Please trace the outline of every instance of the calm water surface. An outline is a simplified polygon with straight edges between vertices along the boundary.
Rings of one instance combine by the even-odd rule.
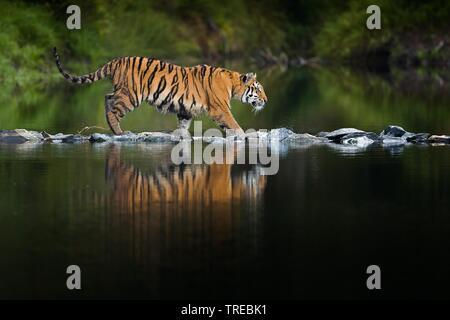
[[[450,297],[450,146],[412,146],[383,149],[350,150],[327,146],[292,148],[281,153],[280,170],[276,176],[262,176],[256,165],[173,165],[170,160],[171,145],[145,144],[38,144],[0,145],[0,276],[0,298],[244,298],[365,298]],[[298,131],[315,132],[349,126],[378,132],[392,122],[413,131],[430,131],[434,133],[450,133],[447,91],[430,81],[424,89],[421,84],[404,86],[403,82],[390,79],[345,74],[323,73],[313,75],[303,72],[278,74],[279,79],[287,78],[282,90],[273,89],[273,98],[267,110],[255,117],[240,111],[245,128],[257,123],[261,127],[289,126]],[[2,128],[20,127],[68,131],[86,124],[102,124],[101,103],[96,108],[95,114],[73,119],[60,112],[35,116],[32,108],[22,101],[10,122],[0,113]],[[382,272],[382,291],[370,293],[366,288],[366,267],[372,264],[380,265]],[[82,292],[73,292],[66,289],[66,267],[73,263],[82,268]],[[68,110],[84,99],[65,93],[68,107],[54,97],[52,103]],[[129,121],[129,128],[139,130],[143,124],[139,116]],[[171,127],[170,121],[157,123],[163,129]],[[104,99],[95,95],[94,102]]]

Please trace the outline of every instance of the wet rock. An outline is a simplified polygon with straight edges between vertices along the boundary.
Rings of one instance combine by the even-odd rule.
[[[4,130],[0,131],[0,142],[4,143],[8,143],[17,144],[28,142],[41,142],[44,138],[41,133],[40,133],[36,131],[30,131],[23,129],[16,129],[14,130]]]
[[[19,144],[23,143],[27,141],[27,139],[20,135],[14,130],[1,130],[0,133],[0,143],[4,143]]]
[[[264,140],[266,140],[268,135],[268,132],[265,130],[258,130],[260,131],[250,132],[249,132],[245,134],[245,138],[249,141],[258,141],[259,139]]]
[[[289,136],[289,141],[292,142],[300,144],[314,144],[325,143],[329,143],[329,139],[322,137],[318,137],[307,133],[301,134],[294,133]]]
[[[0,143],[19,143],[32,142],[73,143],[86,141],[97,142],[125,142],[174,143],[183,140],[202,140],[207,143],[225,143],[232,141],[239,143],[243,143],[247,141],[251,144],[260,141],[267,143],[277,141],[292,147],[299,146],[297,147],[307,146],[311,144],[327,144],[331,143],[343,146],[347,148],[361,149],[373,144],[380,144],[386,147],[402,146],[409,143],[444,144],[450,144],[450,136],[446,135],[431,135],[428,133],[411,133],[398,126],[390,125],[378,135],[372,132],[365,132],[361,130],[353,128],[344,128],[328,132],[320,132],[316,135],[295,133],[291,129],[285,128],[279,128],[268,131],[263,129],[243,135],[238,135],[210,137],[193,137],[175,132],[147,132],[137,133],[127,132],[122,135],[118,135],[95,133],[89,136],[85,136],[78,134],[68,134],[58,133],[53,135],[46,132],[41,133],[22,129],[0,131]]]
[[[138,134],[137,141],[150,142],[156,142],[160,143],[169,142],[177,142],[181,140],[182,138],[178,135],[174,135],[169,133],[161,132],[144,132]]]
[[[180,140],[180,136],[162,132],[144,132],[136,134],[129,132],[131,133],[126,133],[122,135],[109,135],[105,134],[95,133],[90,136],[89,141],[94,142],[108,142],[106,141],[115,142],[151,142],[160,143],[171,142],[175,142]]]
[[[113,139],[111,135],[104,134],[98,133],[94,133],[89,137],[89,141],[94,142],[101,142],[112,141]]]
[[[426,143],[428,139],[431,135],[428,133],[416,133],[418,134],[414,134],[411,136],[406,138],[407,141],[413,143]]]
[[[341,138],[340,142],[345,145],[353,145],[359,147],[366,147],[380,140],[377,134],[369,132],[370,133],[362,132],[356,132],[354,133],[348,134]]]
[[[324,137],[324,138],[331,132],[327,132],[323,131],[318,133],[315,135],[318,137]]]
[[[86,139],[84,136],[71,134],[64,134],[60,133],[53,135],[50,134],[45,131],[41,133],[44,139],[44,141],[49,142],[59,142],[72,143],[78,141],[76,140],[81,141]]]
[[[344,144],[345,143],[350,144],[352,143],[348,143],[351,139],[365,138],[374,142],[378,140],[379,140],[379,136],[376,134],[372,132],[366,132],[360,131],[362,132],[358,132],[350,133],[340,138],[340,142]]]
[[[203,137],[203,141],[208,143],[212,143],[225,144],[227,142],[227,139],[223,137],[213,136],[205,136],[207,137]],[[231,140],[228,140],[229,141],[233,141],[233,138],[235,137],[229,137],[227,138]]]
[[[384,138],[393,137],[403,137],[407,132],[402,127],[393,125],[389,125],[388,127],[383,130],[380,134],[380,136]]]
[[[325,134],[323,136],[330,140],[335,142],[339,142],[341,139],[343,137],[350,134],[359,133],[366,133],[363,131],[358,129],[352,128],[344,128],[336,130]]]
[[[428,139],[427,141],[431,143],[435,143],[450,144],[450,136],[446,135],[431,135]]]
[[[382,139],[399,138],[406,140],[410,139],[416,135],[415,133],[408,132],[402,128],[403,127],[390,125],[379,134]]]
[[[269,135],[268,133],[267,139],[270,140],[275,139],[279,141],[282,141],[287,139],[295,133],[291,130],[286,128],[276,128],[278,129],[274,129],[270,130]]]

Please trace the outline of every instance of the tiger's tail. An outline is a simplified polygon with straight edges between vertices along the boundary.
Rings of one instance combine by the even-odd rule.
[[[111,77],[111,72],[114,61],[111,61],[99,68],[94,72],[87,74],[78,76],[69,74],[68,72],[64,70],[61,64],[59,56],[55,47],[53,50],[53,54],[55,59],[56,65],[61,74],[69,81],[73,83],[80,84],[91,83],[97,81],[106,77]]]

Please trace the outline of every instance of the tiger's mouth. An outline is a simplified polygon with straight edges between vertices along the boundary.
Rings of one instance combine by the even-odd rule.
[[[251,103],[251,104],[253,108],[254,113],[259,112],[264,109],[265,103],[263,102],[257,102],[255,101]]]

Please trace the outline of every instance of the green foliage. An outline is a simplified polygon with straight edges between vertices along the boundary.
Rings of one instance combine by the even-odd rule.
[[[428,40],[433,32],[439,32],[445,35],[450,19],[450,3],[446,1],[409,1],[403,0],[397,1],[381,0],[376,3],[381,8],[381,30],[369,31],[366,27],[366,20],[369,15],[365,13],[367,7],[374,1],[366,0],[350,0],[347,8],[327,13],[328,18],[324,22],[314,40],[314,51],[317,55],[337,60],[341,60],[358,56],[365,56],[371,52],[387,47],[391,50],[403,51],[400,47],[406,42],[405,35],[415,34],[424,39],[419,40]]]

